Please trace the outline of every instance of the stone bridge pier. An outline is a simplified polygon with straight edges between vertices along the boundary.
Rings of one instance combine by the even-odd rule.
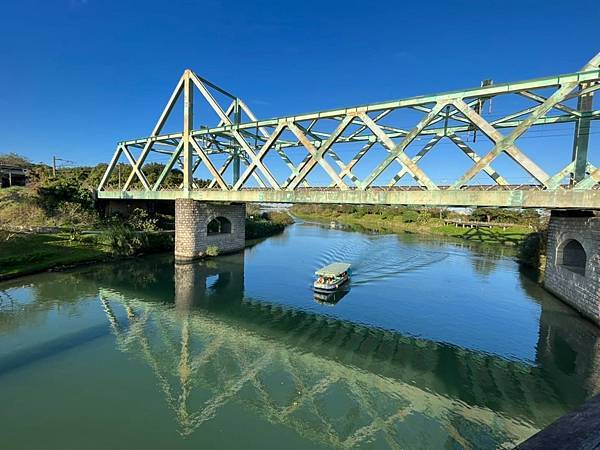
[[[223,204],[203,202],[191,199],[176,199],[175,204],[175,262],[188,262],[201,257],[206,253],[208,247],[215,246],[220,254],[236,252],[242,250],[245,245],[245,220],[246,208],[245,204]]]
[[[548,230],[547,253],[547,263],[544,284],[548,290],[600,326],[600,216],[591,211],[552,211]]]

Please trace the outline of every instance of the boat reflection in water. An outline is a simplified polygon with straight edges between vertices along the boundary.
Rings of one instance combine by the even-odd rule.
[[[333,306],[338,303],[341,299],[347,295],[350,290],[348,287],[344,289],[339,289],[333,292],[322,292],[314,291],[314,295],[313,297],[316,302],[323,305],[329,306]]]
[[[155,375],[158,387],[176,418],[180,434],[189,437],[209,421],[226,418],[229,410],[246,411],[269,422],[292,430],[306,442],[336,448],[372,447],[377,448],[507,448],[528,437],[597,390],[597,365],[592,358],[578,358],[567,371],[554,363],[554,354],[545,354],[552,342],[559,340],[563,347],[586,345],[556,323],[546,327],[543,311],[540,332],[552,331],[552,336],[541,336],[536,365],[506,359],[494,355],[365,326],[244,296],[244,255],[235,255],[212,261],[161,267],[161,285],[138,286],[133,292],[117,281],[131,278],[122,272],[112,284],[104,274],[99,297],[121,351],[138,355]],[[349,292],[335,292],[323,300],[332,305]],[[168,291],[174,295],[174,304],[167,301]],[[171,279],[175,282],[165,286],[164,279]]]

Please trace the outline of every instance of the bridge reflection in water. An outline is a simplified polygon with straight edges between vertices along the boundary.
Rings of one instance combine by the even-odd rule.
[[[159,387],[175,417],[182,435],[191,435],[229,403],[250,410],[276,424],[283,424],[307,439],[336,448],[370,445],[393,448],[438,448],[450,445],[490,449],[503,442],[507,447],[526,438],[600,389],[600,341],[592,335],[562,325],[560,304],[542,307],[536,365],[513,361],[489,354],[421,339],[250,299],[244,296],[244,254],[209,261],[175,266],[172,272],[161,270],[159,277],[147,279],[134,291],[118,280],[131,278],[126,265],[106,268],[120,271],[112,279],[103,272],[99,296],[120,350],[141,357],[155,374]],[[526,289],[539,288],[524,281]],[[130,266],[140,271],[140,261]]]

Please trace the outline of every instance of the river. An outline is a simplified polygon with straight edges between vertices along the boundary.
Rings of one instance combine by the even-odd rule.
[[[7,449],[195,449],[454,448],[510,448],[600,391],[600,331],[542,289],[518,268],[508,248],[480,246],[414,235],[385,235],[341,230],[308,223],[296,223],[280,235],[260,242],[241,253],[176,267],[170,255],[151,256],[62,272],[41,274],[0,283],[0,446]],[[332,261],[348,261],[354,266],[349,289],[329,302],[315,299],[311,290],[312,272]]]

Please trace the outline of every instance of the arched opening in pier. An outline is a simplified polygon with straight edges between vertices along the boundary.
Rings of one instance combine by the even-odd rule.
[[[207,226],[207,235],[224,234],[231,234],[231,222],[227,218],[219,216],[210,221]]]
[[[562,267],[581,275],[585,275],[585,270],[587,259],[586,253],[581,243],[573,238],[563,243],[559,249],[559,252],[557,260]]]

